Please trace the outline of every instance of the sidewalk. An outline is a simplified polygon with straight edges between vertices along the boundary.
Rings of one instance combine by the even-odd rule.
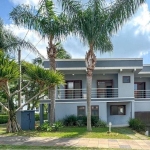
[[[130,139],[132,140],[122,139],[107,139],[89,138],[57,138],[39,137],[31,137],[13,136],[0,136],[0,145],[20,145],[39,146],[68,146],[83,147],[87,147],[92,148],[90,147],[97,148],[111,148],[130,149],[137,149],[146,150],[150,150],[150,140],[138,140]]]

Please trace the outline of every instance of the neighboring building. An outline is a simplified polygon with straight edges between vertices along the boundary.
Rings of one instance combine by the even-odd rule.
[[[135,115],[142,115],[146,113],[150,114],[150,65],[143,65],[143,59],[134,59],[130,58],[124,59],[97,59],[96,65],[95,69],[93,73],[92,94],[91,99],[91,107],[92,115],[97,116],[104,121],[108,123],[111,122],[115,126],[128,126],[128,120],[135,117]],[[70,59],[68,60],[56,60],[56,64],[57,70],[61,71],[65,75],[66,85],[59,88],[56,93],[56,102],[55,119],[58,120],[73,114],[79,116],[86,115],[87,110],[86,95],[86,74],[85,59]],[[50,100],[40,100],[40,108],[43,112],[43,106],[42,104],[46,103],[50,104]],[[44,68],[49,69],[49,61],[44,61]]]

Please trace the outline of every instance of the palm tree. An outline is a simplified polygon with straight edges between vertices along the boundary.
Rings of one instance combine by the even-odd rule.
[[[29,81],[30,82],[36,82],[39,86],[40,88],[37,94],[31,97],[27,100],[25,104],[21,105],[20,107],[15,110],[13,98],[19,91],[13,91],[13,93],[11,93],[10,84],[11,82],[16,81],[19,75],[17,63],[13,60],[10,60],[9,57],[4,55],[4,53],[0,52],[0,89],[1,89],[6,92],[7,98],[8,107],[6,106],[1,102],[0,103],[1,106],[7,111],[9,116],[8,121],[7,132],[16,132],[20,130],[22,130],[21,129],[16,120],[16,112],[18,111],[33,100],[36,97],[47,90],[49,86],[64,84],[64,78],[62,74],[61,73],[48,70],[46,70],[43,68],[39,66],[35,66],[35,65],[29,63],[23,62],[23,69],[25,77],[25,79]],[[29,83],[21,89],[22,90],[29,85]]]
[[[68,15],[69,19],[72,23],[73,29],[74,34],[80,36],[84,43],[89,46],[89,51],[86,53],[85,60],[87,71],[87,130],[90,131],[92,130],[91,125],[91,97],[92,77],[93,71],[95,67],[96,61],[96,57],[94,53],[94,51],[99,51],[102,53],[112,51],[113,47],[110,38],[112,34],[112,33],[117,32],[119,28],[123,25],[125,21],[127,21],[130,16],[132,16],[140,5],[146,1],[144,0],[117,0],[112,3],[108,5],[105,0],[89,0],[89,1],[86,5],[82,5],[81,2],[72,0],[57,0],[62,3],[62,8],[65,14]]]
[[[48,41],[47,54],[50,61],[50,69],[54,70],[55,71],[56,70],[56,66],[55,59],[57,56],[57,43],[61,41],[60,40],[65,38],[70,32],[69,22],[68,21],[66,17],[63,13],[61,13],[57,15],[54,10],[54,5],[52,1],[53,0],[41,0],[40,4],[40,8],[37,10],[25,5],[20,5],[13,9],[13,10],[10,14],[10,16],[13,20],[15,24],[19,25],[23,25],[23,26],[28,28],[29,29],[33,29],[40,35],[44,38],[48,38]],[[49,91],[49,97],[51,100],[50,118],[50,122],[51,124],[54,123],[55,119],[55,87],[51,87],[51,88]]]

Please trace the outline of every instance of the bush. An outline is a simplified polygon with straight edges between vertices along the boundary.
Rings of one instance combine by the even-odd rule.
[[[86,126],[87,124],[87,116],[81,116],[69,115],[71,116],[66,116],[63,120],[63,124],[66,126]],[[99,118],[95,116],[91,116],[91,124],[92,126],[96,126],[99,121]]]
[[[63,125],[62,122],[58,121],[59,122],[55,122],[51,127],[49,123],[50,122],[44,122],[42,125],[37,127],[36,129],[39,131],[48,131],[49,132],[54,131],[58,131],[61,127],[62,129]]]
[[[105,121],[99,120],[95,126],[98,127],[106,127],[107,125],[107,123]]]
[[[130,119],[129,122],[128,122],[130,127],[134,130],[139,131],[137,132],[141,131],[144,131],[145,129],[145,124],[139,119]]]
[[[3,124],[8,122],[8,115],[0,115],[0,124]]]
[[[61,128],[63,127],[63,123],[60,121],[55,122],[52,126],[52,131],[57,131]]]
[[[74,115],[69,115],[71,116],[66,116],[63,120],[63,124],[66,126],[76,126],[77,124],[77,117]]]

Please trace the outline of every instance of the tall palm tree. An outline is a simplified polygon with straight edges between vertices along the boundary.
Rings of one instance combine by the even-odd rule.
[[[79,35],[85,44],[88,45],[89,49],[87,53],[86,52],[85,60],[87,71],[87,130],[90,131],[92,130],[91,125],[91,97],[92,77],[93,71],[95,67],[96,61],[96,57],[94,53],[94,51],[99,51],[102,53],[112,51],[113,47],[110,38],[112,34],[112,33],[117,32],[120,27],[128,20],[130,16],[132,16],[140,5],[146,1],[144,0],[116,0],[112,3],[108,4],[105,0],[89,0],[89,1],[86,5],[82,5],[81,2],[73,0],[57,0],[62,3],[62,10],[63,8],[65,14],[69,16],[69,20],[72,20],[73,31],[75,35]]]
[[[66,17],[63,13],[56,14],[54,10],[54,5],[52,1],[53,0],[41,0],[39,9],[37,10],[25,5],[20,5],[13,9],[13,10],[10,14],[10,16],[13,20],[15,24],[19,25],[23,25],[23,26],[28,28],[29,29],[34,29],[38,34],[44,38],[48,38],[48,41],[47,54],[50,61],[50,69],[54,70],[55,71],[56,70],[56,66],[55,59],[57,55],[57,43],[61,41],[60,40],[65,38],[70,32],[69,22]],[[51,87],[49,94],[49,98],[51,99],[50,120],[51,125],[55,120],[55,86]]]

